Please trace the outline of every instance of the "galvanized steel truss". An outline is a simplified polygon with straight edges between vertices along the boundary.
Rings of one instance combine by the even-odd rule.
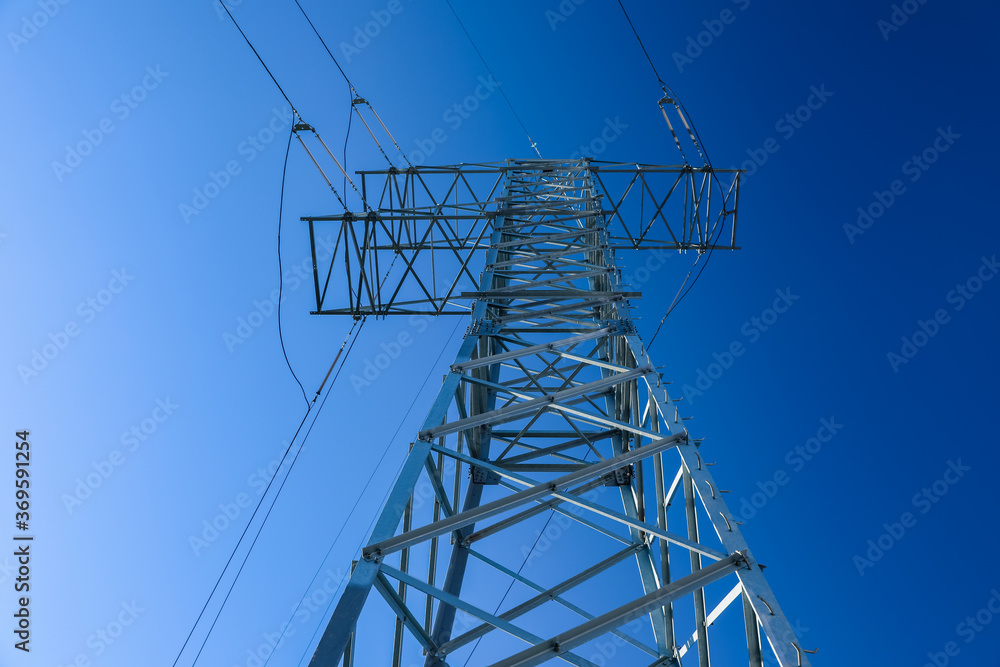
[[[502,218],[514,229],[524,212],[540,213],[547,205],[554,215],[573,204],[575,218],[551,220],[556,224],[598,215],[605,217],[608,243],[612,249],[662,249],[703,252],[711,248],[735,249],[740,171],[690,167],[609,163],[585,160],[592,187],[575,201],[547,200],[524,205],[517,193],[494,197],[510,172],[530,163],[525,161],[361,172],[361,192],[371,208],[366,214],[302,217],[309,223],[317,314],[382,315],[419,314],[467,314],[456,302],[475,293],[461,291],[463,280],[476,291],[480,280],[475,272],[488,248],[495,221]],[[331,222],[337,223],[334,253],[325,259],[318,256],[315,239],[316,227]],[[383,276],[392,257],[400,260],[406,269],[384,281]],[[722,244],[719,232],[729,227],[730,241]],[[534,160],[531,168],[546,169],[549,162]],[[508,245],[522,242],[515,236]],[[564,250],[573,255],[572,245]]]
[[[621,201],[601,197],[600,177],[589,161],[508,161],[489,196],[502,187],[502,196],[453,205],[453,216],[469,215],[463,231],[442,221],[443,203],[426,210],[412,208],[413,199],[393,194],[395,204],[364,223],[365,252],[399,251],[423,213],[442,233],[410,242],[410,250],[469,251],[467,244],[485,248],[487,266],[475,284],[471,326],[415,441],[310,664],[323,667],[382,664],[439,666],[484,640],[474,663],[506,667],[536,665],[555,660],[581,666],[710,664],[710,641],[745,646],[750,667],[762,667],[761,633],[782,667],[809,664],[708,469],[659,373],[652,364],[630,318],[630,297],[615,266],[613,226],[626,227],[618,217]],[[355,300],[343,313],[394,312],[403,305],[391,299]],[[543,554],[536,554],[542,521],[555,516],[566,527],[563,538],[547,540]],[[738,636],[710,635],[709,627],[720,618],[742,617]],[[519,602],[497,607],[497,594],[509,585]],[[363,223],[340,217],[342,242]],[[455,186],[467,182],[463,167],[445,170]],[[387,606],[365,612],[373,589]],[[521,570],[536,555],[541,563],[530,576]],[[713,239],[708,225],[698,236],[702,248]],[[382,246],[372,231],[376,227],[392,238]],[[626,243],[649,238],[648,227]],[[720,216],[735,221],[735,204]],[[410,188],[421,176],[409,174]],[[617,657],[608,663],[608,645]],[[390,185],[399,174],[385,174]]]

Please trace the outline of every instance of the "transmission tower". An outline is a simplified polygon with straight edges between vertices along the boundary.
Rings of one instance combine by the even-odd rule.
[[[718,664],[764,665],[770,653],[781,667],[810,664],[712,476],[700,441],[688,433],[681,403],[653,364],[629,314],[640,293],[623,284],[617,253],[662,250],[705,252],[734,248],[740,175],[735,170],[563,160],[533,160],[359,172],[366,214],[305,217],[313,240],[318,228],[336,228],[336,249],[327,266],[313,252],[316,313],[368,316],[472,314],[467,333],[405,460],[309,664],[314,667],[487,665],[514,667],[559,661],[575,665],[709,665],[713,650]]]

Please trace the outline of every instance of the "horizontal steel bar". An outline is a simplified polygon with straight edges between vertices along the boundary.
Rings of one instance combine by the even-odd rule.
[[[430,538],[473,524],[477,521],[503,513],[535,499],[567,491],[572,485],[625,466],[687,440],[686,433],[681,433],[646,444],[640,448],[591,464],[587,468],[561,476],[549,482],[543,483],[483,505],[365,547],[363,551],[365,558],[379,558]],[[458,453],[449,451],[452,456]]]
[[[515,637],[531,644],[539,642],[541,638],[503,619],[438,588],[429,585],[418,578],[387,565],[383,565],[383,573],[435,598],[447,604],[489,623]],[[598,667],[591,662],[567,652],[559,658],[579,667]]]
[[[520,164],[538,162],[538,169],[543,169],[552,164],[553,173],[560,168],[582,173],[584,170],[599,171],[603,173],[632,173],[637,172],[658,173],[744,173],[748,170],[709,168],[695,168],[688,165],[660,165],[629,163],[618,163],[590,160],[586,166],[578,162],[551,160],[529,160],[516,160]],[[388,170],[359,170],[354,173],[361,175],[392,175],[410,173],[435,174],[492,174],[523,170],[522,166],[512,166],[506,163],[463,163],[455,165],[413,166],[404,171]]]
[[[584,570],[547,589],[540,591],[537,595],[501,614],[500,618],[510,621],[555,599],[559,595],[574,588],[626,559],[645,547],[641,545],[631,545]],[[455,649],[485,635],[494,629],[487,622],[442,645],[438,651],[441,656],[451,653]]]
[[[419,440],[430,441],[443,435],[447,435],[476,426],[489,423],[505,423],[518,418],[522,415],[553,405],[571,398],[602,390],[609,387],[656,371],[650,366],[644,367],[614,375],[541,397],[483,413],[430,428],[419,433]]]
[[[494,523],[473,533],[465,538],[462,543],[465,547],[474,543],[520,522],[537,515],[547,510],[555,508],[566,501],[560,498],[555,498],[545,501],[537,501],[537,505]],[[573,494],[579,495],[603,485],[603,480],[595,479],[574,489]],[[515,491],[519,490],[510,483],[501,482],[505,487]]]
[[[474,550],[470,549],[470,554],[536,591],[544,591],[544,587],[494,561]],[[559,596],[555,596],[552,600],[588,620],[595,619],[595,615],[590,613],[576,605]],[[640,641],[621,631],[615,629],[614,634],[644,652],[652,656],[656,656],[657,652]],[[633,552],[641,550],[643,546],[633,544],[626,548]]]
[[[647,533],[660,539],[672,543],[716,560],[723,558],[725,554],[714,549],[665,530],[659,526],[642,521],[635,516],[612,509],[581,497],[570,491],[556,491],[552,495],[565,501],[591,511],[606,518]],[[473,459],[464,454],[434,446],[433,449],[467,463],[495,472],[501,476],[515,481],[520,484],[529,486],[538,484],[536,481],[489,462]],[[630,452],[645,452],[649,445],[645,445],[637,449]],[[646,452],[646,457],[658,453],[659,449],[652,452]]]
[[[666,604],[705,586],[736,571],[745,564],[745,557],[739,552],[712,564],[699,571],[662,587],[630,603],[621,606],[616,609],[506,659],[493,663],[490,667],[533,667],[585,643],[615,628],[660,609]]]
[[[541,352],[554,350],[557,348],[575,345],[609,335],[613,335],[618,331],[618,327],[604,327],[594,332],[558,340],[547,343],[527,346],[507,352],[492,355],[453,365],[451,369],[455,372],[463,372],[468,370],[525,356],[529,356]]]
[[[515,291],[503,291],[499,290],[493,291],[461,292],[457,296],[461,298],[481,298],[508,299],[525,299],[558,297],[559,298],[587,298],[593,295],[594,291],[569,289],[555,290],[538,290],[523,289]],[[643,292],[635,291],[621,291],[614,293],[627,298],[641,298]]]

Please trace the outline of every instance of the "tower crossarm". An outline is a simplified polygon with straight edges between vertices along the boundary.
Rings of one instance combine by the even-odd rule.
[[[601,216],[610,249],[653,249],[704,252],[715,249],[735,249],[740,172],[702,167],[613,163],[584,160],[560,161],[514,161],[358,172],[363,196],[371,210],[367,213],[302,217],[309,227],[314,274],[315,313],[361,316],[469,314],[464,294],[479,291],[482,277],[478,272],[499,219],[506,227],[505,248],[516,248],[507,261],[514,264],[534,246],[562,244],[567,254],[574,254],[574,242],[587,232],[582,228],[566,228],[533,240],[527,232],[541,214],[554,226]],[[578,190],[575,173],[582,168],[588,173],[589,190]],[[525,167],[548,175],[544,181],[519,175]]]

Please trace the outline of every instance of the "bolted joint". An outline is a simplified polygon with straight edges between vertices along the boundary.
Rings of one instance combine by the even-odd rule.
[[[634,464],[627,465],[612,471],[602,476],[602,480],[605,487],[626,486],[630,485],[634,476]]]
[[[501,477],[498,473],[490,469],[478,466],[470,466],[468,473],[470,479],[474,484],[487,485],[499,485]]]

